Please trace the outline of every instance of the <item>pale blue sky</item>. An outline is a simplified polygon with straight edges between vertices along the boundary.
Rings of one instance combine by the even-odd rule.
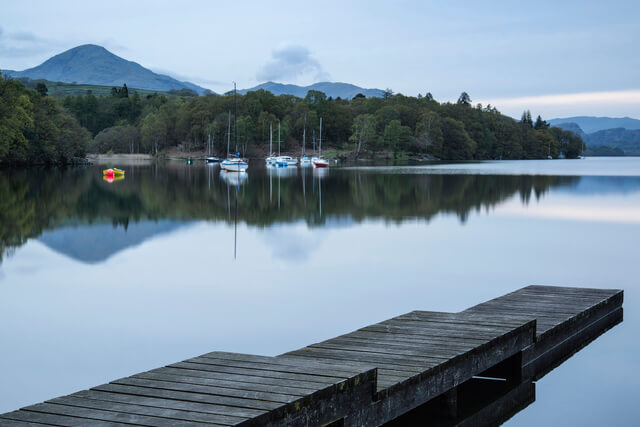
[[[548,118],[581,114],[640,117],[640,24],[640,2],[628,1],[543,1],[528,4],[510,1],[474,2],[360,1],[348,2],[313,2],[291,1],[274,2],[154,1],[111,1],[106,4],[78,1],[0,1],[0,68],[21,70],[37,65],[56,53],[83,43],[101,44],[116,54],[157,71],[170,74],[218,91],[227,91],[236,80],[241,88],[251,87],[268,78],[286,83],[308,84],[320,79],[353,83],[365,87],[389,88],[410,95],[431,91],[437,100],[455,100],[461,91],[467,91],[475,102],[492,103],[505,113],[518,116],[525,107]]]

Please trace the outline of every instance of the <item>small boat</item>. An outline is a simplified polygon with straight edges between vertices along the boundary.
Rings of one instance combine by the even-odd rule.
[[[322,116],[320,119],[320,126],[319,145],[318,156],[316,157],[314,156],[311,160],[312,165],[316,168],[327,168],[329,165],[329,161],[321,157],[321,153],[322,131]]]
[[[301,166],[306,166],[311,165],[311,158],[305,154],[301,157],[300,162]]]
[[[319,168],[326,168],[330,165],[329,164],[328,160],[321,158],[317,157],[313,157],[311,161],[314,167]]]
[[[305,125],[303,131],[303,140],[302,155],[300,159],[300,165],[302,166],[306,166],[311,165],[311,158],[306,155],[306,149],[305,151],[306,145],[306,115],[305,117]]]
[[[209,156],[205,158],[206,162],[207,163],[220,163],[220,159],[214,156]]]
[[[272,150],[272,125],[270,122],[270,134],[269,147],[269,151],[270,155],[267,157],[265,159],[267,165],[271,165],[275,162],[276,157]]]
[[[247,170],[248,166],[248,162],[244,159],[240,158],[240,154],[238,148],[237,131],[235,137],[236,149],[236,153],[235,157],[230,157],[229,152],[231,129],[231,111],[229,110],[228,128],[227,139],[227,158],[220,163],[221,167],[226,172],[243,172]],[[234,101],[236,96],[236,85],[234,81]],[[235,103],[236,115],[237,117],[237,103]]]
[[[246,171],[248,167],[248,163],[243,159],[239,158],[239,153],[237,153],[235,158],[228,158],[220,163],[221,167],[227,172],[242,172]]]
[[[118,176],[123,176],[125,175],[125,171],[120,169],[114,168],[111,168],[103,170],[103,176],[109,176],[113,177]]]
[[[296,166],[297,164],[297,159],[293,158],[289,156],[277,156],[274,161],[274,165],[283,167],[292,166]]]

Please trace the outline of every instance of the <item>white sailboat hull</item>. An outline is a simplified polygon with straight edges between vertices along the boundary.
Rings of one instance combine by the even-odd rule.
[[[248,170],[248,163],[241,159],[227,159],[221,162],[221,166],[225,171],[234,172],[242,172]]]

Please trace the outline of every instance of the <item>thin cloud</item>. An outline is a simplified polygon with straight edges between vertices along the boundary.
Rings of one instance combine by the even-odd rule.
[[[556,105],[579,104],[591,103],[608,104],[635,104],[640,103],[640,90],[624,90],[620,91],[586,92],[582,93],[560,94],[496,99],[492,103],[504,105],[516,105],[525,104],[533,106],[546,105]]]
[[[527,110],[536,111],[542,113],[544,117],[549,117],[567,115],[594,115],[595,111],[599,115],[619,115],[639,117],[637,113],[633,115],[634,111],[640,111],[640,89],[631,89],[627,90],[590,92],[546,95],[488,99],[479,101],[484,105],[490,104],[502,111],[517,118],[522,111]]]
[[[324,70],[322,66],[316,59],[312,57],[310,51],[305,47],[297,45],[289,45],[273,51],[271,59],[258,71],[256,76],[258,81],[271,81],[300,80],[311,79],[315,81],[329,80],[329,75]]]
[[[15,57],[28,57],[44,53],[50,51],[53,43],[47,40],[43,39],[32,33],[28,32],[23,32],[5,33],[1,27],[0,30],[0,56]]]
[[[153,67],[152,70],[157,73],[167,75],[180,81],[185,81],[197,84],[218,85],[229,84],[229,82],[225,82],[196,76],[191,76],[182,74],[163,68]]]

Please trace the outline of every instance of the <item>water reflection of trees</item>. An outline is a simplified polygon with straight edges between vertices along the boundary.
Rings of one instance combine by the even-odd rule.
[[[247,181],[239,186],[239,220],[251,225],[265,227],[277,222],[305,221],[311,226],[325,226],[328,220],[338,218],[358,222],[367,219],[379,219],[398,223],[408,219],[428,220],[438,213],[456,214],[463,223],[471,212],[490,208],[517,194],[525,204],[533,196],[538,198],[552,187],[575,184],[580,178],[540,176],[401,174],[385,174],[354,170],[336,170],[321,178],[301,169],[295,176],[282,177],[259,170],[252,170]],[[128,167],[126,179],[112,184],[103,181],[99,168],[77,169],[58,169],[0,170],[0,262],[3,255],[43,232],[63,225],[105,223],[126,227],[131,222],[163,219],[228,221],[228,184],[219,178],[217,169],[154,164]]]

